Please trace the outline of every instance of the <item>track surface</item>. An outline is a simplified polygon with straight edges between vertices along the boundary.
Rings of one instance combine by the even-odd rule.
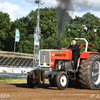
[[[0,86],[0,95],[8,95],[11,97],[7,98],[0,98],[0,100],[100,100],[100,90],[90,90],[84,89],[72,88],[68,88],[64,90],[59,90],[55,87],[50,87],[50,85],[48,84],[43,85],[43,84],[40,85],[34,89],[30,88],[28,88],[27,84],[24,82],[25,83],[21,82],[22,83],[17,82],[11,83],[13,82],[3,83],[1,81]],[[98,94],[98,98],[97,96]]]

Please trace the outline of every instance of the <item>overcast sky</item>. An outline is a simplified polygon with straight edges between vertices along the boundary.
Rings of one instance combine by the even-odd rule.
[[[34,3],[35,0],[0,0],[0,11],[8,13],[10,15],[11,21],[13,21],[17,19],[15,18],[20,18],[27,15],[32,11],[30,10],[34,10],[37,9],[37,4]],[[75,15],[80,16],[84,15],[86,12],[90,12],[96,16],[100,18],[100,0],[87,0],[85,3],[84,0],[79,0],[75,0],[75,2],[73,2],[74,6],[74,13],[70,12],[70,14],[74,19]],[[46,7],[56,7],[57,5],[57,4],[56,0],[42,0],[44,3],[44,5],[39,6],[43,8]]]

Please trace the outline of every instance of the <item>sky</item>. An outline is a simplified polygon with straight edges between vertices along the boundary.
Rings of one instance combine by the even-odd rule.
[[[18,18],[22,18],[20,17],[26,16],[32,11],[30,10],[34,10],[37,9],[38,5],[33,2],[36,0],[0,0],[0,11],[7,13],[10,15],[11,21],[13,21],[17,19]],[[100,18],[100,0],[86,0],[88,1],[84,0],[72,0],[74,1],[73,3],[74,7],[74,11],[70,11],[70,17],[71,15],[74,19],[75,16],[80,16],[80,17],[84,15],[85,13],[90,12],[96,16]],[[41,0],[45,3],[39,7],[41,8],[48,7],[56,7],[57,5],[57,1],[55,0]]]

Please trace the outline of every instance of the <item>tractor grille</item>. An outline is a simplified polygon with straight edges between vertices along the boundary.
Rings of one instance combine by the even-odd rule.
[[[50,51],[40,51],[40,59],[39,63],[40,61],[40,67],[41,65],[47,67],[45,66],[50,66]]]

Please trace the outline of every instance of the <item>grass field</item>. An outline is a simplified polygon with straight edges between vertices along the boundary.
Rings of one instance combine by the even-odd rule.
[[[25,78],[4,78],[0,79],[0,81],[27,81],[27,79]],[[50,80],[46,79],[45,79],[46,82]]]
[[[0,79],[0,81],[27,81],[27,79],[25,78],[4,78]]]

